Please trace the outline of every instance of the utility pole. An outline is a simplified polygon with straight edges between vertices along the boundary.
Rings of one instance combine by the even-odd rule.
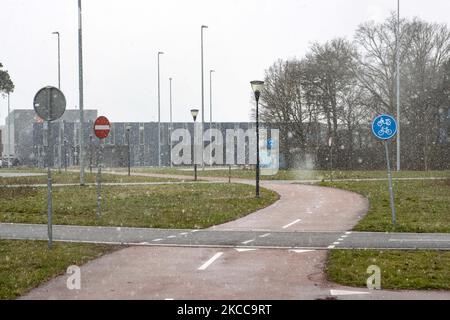
[[[397,0],[397,17],[396,40],[396,83],[397,81],[396,89],[396,96],[397,118],[397,126],[398,124],[397,131],[397,150],[396,154],[397,158],[397,171],[401,171],[401,166],[400,131],[400,87],[400,58],[399,49],[400,43],[399,39],[400,35],[400,0]]]
[[[82,187],[85,183],[84,174],[83,144],[84,132],[83,128],[84,118],[84,112],[83,89],[83,67],[82,44],[82,17],[81,0],[78,0],[79,25],[78,32],[79,61],[79,96],[80,118],[80,139],[79,143],[80,149],[79,153],[80,169],[80,184]]]
[[[208,26],[202,25],[201,28],[201,92],[202,100],[201,98],[202,118],[202,126],[201,130],[202,134],[202,150],[204,146],[203,139],[204,121],[205,123],[204,110],[204,73],[203,54],[203,29],[208,28]],[[204,169],[204,157],[203,150],[202,152],[202,169]]]

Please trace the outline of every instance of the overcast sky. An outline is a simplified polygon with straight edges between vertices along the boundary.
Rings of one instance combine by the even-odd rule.
[[[173,121],[192,121],[188,110],[194,107],[201,109],[200,29],[201,24],[210,26],[204,32],[205,105],[205,119],[209,121],[209,69],[215,69],[213,76],[213,121],[249,121],[252,102],[249,81],[263,78],[264,70],[277,60],[303,56],[313,41],[323,42],[339,35],[352,39],[354,31],[360,23],[369,20],[382,21],[397,7],[397,1],[393,0],[159,0],[84,0],[83,7],[84,104],[86,108],[96,108],[113,122],[157,121],[157,51],[164,51],[161,61],[161,121],[169,121],[169,77],[173,77]],[[61,87],[66,96],[69,110],[78,106],[78,27],[77,0],[0,0],[0,61],[9,72],[16,86],[12,98],[12,108],[32,108],[33,95],[44,85],[57,85],[57,42],[53,30],[61,33],[62,76]],[[430,21],[450,24],[450,0],[402,0],[401,16],[413,17],[417,16]],[[0,124],[4,123],[7,107],[6,99],[0,98]]]

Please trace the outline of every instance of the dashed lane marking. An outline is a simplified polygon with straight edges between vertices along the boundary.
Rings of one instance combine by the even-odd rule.
[[[243,252],[254,251],[258,249],[244,248],[236,248],[234,249],[238,252]]]
[[[272,233],[267,233],[259,236],[260,238],[264,238],[270,235]]]
[[[250,239],[252,240],[248,240],[240,243],[244,244],[248,244],[256,240],[254,239]]]
[[[296,219],[296,220],[282,227],[284,229],[288,228],[297,223],[301,221],[301,219]]]
[[[200,270],[205,270],[216,260],[224,253],[222,252],[218,252],[211,258],[207,261],[201,266],[197,269]]]
[[[345,295],[356,295],[367,294],[371,294],[368,292],[357,291],[339,290],[330,290],[330,295],[334,296]]]

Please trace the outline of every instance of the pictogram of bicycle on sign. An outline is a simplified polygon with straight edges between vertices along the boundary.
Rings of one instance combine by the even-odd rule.
[[[381,136],[385,134],[387,135],[391,135],[392,134],[392,130],[387,127],[385,127],[383,126],[378,132],[379,135]]]

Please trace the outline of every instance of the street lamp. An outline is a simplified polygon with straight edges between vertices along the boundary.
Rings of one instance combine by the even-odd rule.
[[[10,104],[10,92],[7,93],[8,105],[8,152],[7,163],[9,169],[11,166],[11,127],[11,123]]]
[[[195,156],[196,152],[195,143],[195,137],[194,140],[194,178],[196,182],[197,180],[197,165]],[[195,124],[199,111],[198,109],[191,109],[191,114],[193,118],[194,122],[194,137],[195,135]]]
[[[257,149],[256,170],[256,197],[259,198],[260,194],[259,190],[260,170],[259,149],[259,100],[261,92],[262,91],[264,86],[264,82],[263,81],[255,80],[256,81],[251,81],[251,86],[255,96],[256,104],[256,145]]]
[[[397,0],[397,15],[396,38],[396,98],[397,120],[397,150],[396,154],[397,160],[397,171],[401,171],[400,144],[400,65],[399,67],[400,61],[399,47],[400,27],[400,0]]]
[[[61,88],[60,83],[61,85],[60,76],[60,69],[61,71],[60,64],[60,33],[57,31],[51,33],[57,35],[58,47],[58,89],[60,89]]]
[[[157,56],[158,72],[158,167],[161,167],[161,142],[160,137],[161,125],[160,120],[161,122],[160,111],[160,55],[164,54],[164,52],[158,52]]]
[[[171,136],[173,128],[172,111],[172,78],[169,78],[169,86],[170,104],[170,123],[169,134],[170,152],[170,167],[173,167],[172,160],[172,143]]]
[[[61,89],[61,69],[60,64],[61,66],[60,59],[60,33],[57,31],[51,33],[57,35],[58,47],[58,89]],[[62,132],[62,128],[60,124],[58,132],[58,158],[59,162],[58,167],[58,172],[61,173],[61,165],[62,159],[61,161],[62,153],[61,149],[62,147],[61,138]]]
[[[128,125],[126,128],[127,134],[127,138],[128,154],[128,176],[132,175],[131,174],[130,169],[131,165],[130,146],[130,131],[131,127]]]
[[[203,137],[204,119],[204,75],[203,56],[203,30],[207,28],[208,28],[208,26],[202,25],[201,28],[201,88],[202,102],[201,100],[202,106],[201,104],[202,112],[202,135]],[[202,168],[204,168],[203,151],[202,153]]]
[[[210,143],[212,143],[212,130],[211,132],[212,126],[212,73],[216,71],[211,69],[210,72],[210,127],[209,125],[210,133]],[[212,154],[210,156],[210,166],[212,166]],[[212,150],[210,151],[212,152]]]
[[[79,138],[80,140],[79,145],[80,149],[79,151],[80,155],[79,159],[80,171],[80,185],[84,186],[85,182],[84,173],[84,160],[83,156],[84,140],[84,126],[83,128],[84,120],[84,98],[83,75],[83,71],[82,36],[82,11],[81,0],[78,0],[78,13],[79,17],[78,22],[79,22],[78,29],[78,47],[79,55],[78,53],[79,63],[79,97],[80,119],[80,127]]]

